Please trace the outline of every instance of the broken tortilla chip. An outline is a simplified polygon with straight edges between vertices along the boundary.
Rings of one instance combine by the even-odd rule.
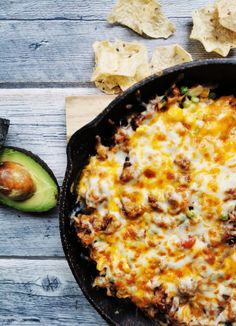
[[[117,23],[128,27],[136,32],[141,35],[147,36],[153,38],[167,38],[174,33],[176,29],[173,23],[169,21],[167,17],[161,12],[161,5],[154,0],[118,0],[118,2],[108,17],[108,22],[112,24]]]
[[[165,69],[182,63],[191,61],[193,60],[191,55],[183,48],[180,45],[176,44],[172,44],[174,45],[163,46],[157,47],[154,51],[150,65],[150,66],[152,73],[156,73],[161,71]]]
[[[219,19],[220,24],[226,28],[234,32],[236,32],[236,1],[234,0],[220,0],[216,2],[216,7],[218,11]]]
[[[102,91],[108,94],[116,94],[125,90],[135,83],[150,75],[150,71],[148,61],[148,56],[146,47],[144,45],[133,42],[129,43],[120,41],[113,42],[105,41],[100,42],[95,42],[93,46],[94,47],[96,64],[94,70],[91,81],[94,81],[97,87]]]
[[[236,33],[222,26],[219,22],[218,12],[216,8],[210,6],[205,8],[200,9],[193,12],[193,29],[190,38],[198,40],[202,43],[205,48],[207,52],[215,52],[219,54],[224,57],[227,56],[231,48],[236,48]]]

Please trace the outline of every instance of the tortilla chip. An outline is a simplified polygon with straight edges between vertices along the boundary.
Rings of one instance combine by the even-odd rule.
[[[169,21],[167,17],[161,12],[161,5],[154,0],[118,0],[118,2],[108,17],[108,22],[112,24],[117,23],[128,27],[136,32],[141,35],[147,36],[153,38],[167,38],[174,33],[176,29],[173,23]]]
[[[152,73],[156,73],[161,71],[165,69],[182,63],[192,61],[192,56],[179,45],[177,44],[172,44],[174,45],[163,46],[157,47],[154,51],[150,66]]]
[[[112,43],[108,41],[103,41],[101,42],[95,42],[93,46],[94,48],[96,65],[91,80],[94,81],[97,87],[104,92],[108,94],[117,94],[126,89],[135,83],[150,75],[150,71],[148,63],[148,57],[147,50],[145,46],[134,42],[130,43],[126,42],[118,41]]]
[[[122,91],[115,78],[112,79],[112,77],[101,76],[99,80],[95,81],[95,86],[103,92],[109,95],[119,94]]]
[[[216,8],[210,6],[205,8],[200,9],[193,12],[193,29],[190,38],[198,40],[202,43],[205,48],[207,52],[215,52],[223,56],[227,56],[231,48],[236,48],[236,33],[229,30],[222,26],[219,22],[218,12]]]
[[[236,4],[235,0],[220,0],[216,2],[216,7],[218,11],[219,19],[220,24],[226,28],[234,32],[236,32]]]

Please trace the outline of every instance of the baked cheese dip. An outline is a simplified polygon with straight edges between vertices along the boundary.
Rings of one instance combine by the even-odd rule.
[[[207,88],[199,86],[191,88],[173,86],[168,96],[158,96],[145,105],[146,109],[138,115],[128,118],[127,125],[118,127],[114,136],[114,145],[107,147],[103,145],[98,137],[97,154],[91,157],[77,184],[78,202],[83,203],[84,209],[74,216],[77,234],[83,245],[89,248],[90,257],[96,264],[98,275],[94,281],[94,286],[105,288],[109,296],[129,299],[153,319],[160,314],[164,314],[167,325],[190,325],[197,326],[230,325],[236,323],[236,255],[235,251],[236,235],[236,98],[232,96],[224,96],[218,97]]]

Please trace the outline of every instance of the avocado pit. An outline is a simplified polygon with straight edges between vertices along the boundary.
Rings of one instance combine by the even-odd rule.
[[[35,194],[36,188],[34,182],[30,173],[26,170],[24,166],[18,163],[7,161],[0,164],[0,193],[5,196],[14,201],[24,201],[30,198]]]

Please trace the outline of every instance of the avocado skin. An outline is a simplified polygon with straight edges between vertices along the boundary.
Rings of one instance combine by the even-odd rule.
[[[0,149],[1,149],[5,142],[7,136],[10,123],[10,121],[9,120],[0,118]]]
[[[25,212],[38,213],[46,212],[52,209],[57,205],[59,196],[59,186],[56,178],[53,172],[43,160],[38,156],[31,152],[21,148],[9,146],[4,146],[0,151],[0,163],[6,161],[14,162],[22,164],[33,176],[35,181],[36,189],[34,195],[30,198],[22,202],[14,201],[1,194],[0,195],[0,204]],[[28,165],[21,163],[28,159],[29,160]],[[38,177],[36,169],[38,169],[39,179]]]

